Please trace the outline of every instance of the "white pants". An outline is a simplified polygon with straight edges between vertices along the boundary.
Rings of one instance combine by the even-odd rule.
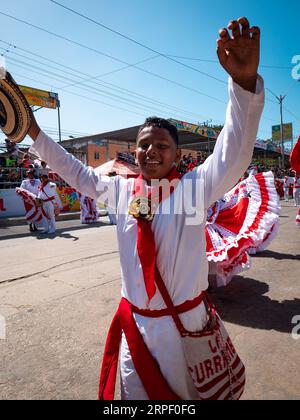
[[[56,229],[56,222],[55,218],[54,207],[53,202],[49,201],[50,202],[44,202],[43,205],[43,209],[47,216],[47,218],[45,217],[43,218],[44,226],[45,231],[48,231],[48,233],[55,233]]]
[[[294,196],[295,204],[298,206],[300,206],[300,188],[295,188],[294,191]]]
[[[289,201],[289,188],[286,188],[285,186],[284,191],[284,197],[285,201]]]
[[[117,221],[116,214],[110,213],[108,210],[108,217],[111,225],[116,225],[117,223]]]

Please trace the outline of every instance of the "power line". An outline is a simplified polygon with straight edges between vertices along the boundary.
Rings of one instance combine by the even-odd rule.
[[[198,118],[201,117],[205,119],[207,117],[196,114],[191,111],[187,111],[170,105],[160,101],[155,100],[135,92],[121,87],[117,85],[110,83],[102,81],[102,83],[94,81],[98,85],[103,86],[107,85],[111,87],[115,90],[122,90],[136,96],[141,98],[146,101],[156,103],[162,106],[167,107],[178,112],[186,114],[190,116],[194,115]],[[78,77],[77,74],[81,74],[90,78],[85,80],[97,79],[96,78],[71,67],[62,64],[56,61],[47,58],[43,56],[33,53],[32,52],[13,45],[14,48],[24,51],[29,54],[33,55],[42,59],[50,62],[72,71],[76,73],[76,77]],[[67,87],[79,85],[85,86],[82,81],[78,82],[72,83],[56,89],[61,90]],[[14,51],[12,53],[27,59],[31,59]],[[58,70],[70,75],[74,76],[72,73],[68,72],[58,69]],[[263,117],[263,119],[268,120],[274,122],[274,120],[267,117]],[[4,43],[7,45],[13,46],[12,45],[0,39],[0,42]],[[106,72],[102,75],[97,76],[97,78],[102,77],[106,75]],[[44,64],[37,60],[32,60],[38,63],[44,65]],[[58,67],[49,66],[55,69]],[[278,102],[272,101],[276,104]],[[48,63],[46,67],[49,67]],[[59,75],[60,79],[62,77]],[[223,103],[226,104],[226,102]]]
[[[38,54],[32,52],[28,50],[22,48],[15,45],[12,46],[15,48],[32,55],[43,59],[44,60],[51,62],[65,68],[77,72],[75,73],[80,73],[87,76],[86,74],[79,71],[68,66],[62,64],[58,62],[42,56]],[[113,74],[117,72],[122,71],[133,66],[147,62],[156,58],[157,58],[157,54],[156,56],[152,56],[148,58],[141,60],[138,62],[134,64],[130,64],[103,74],[95,77],[95,78],[102,77]],[[0,43],[1,42],[7,45],[13,45],[6,42],[0,39]],[[87,75],[90,76],[88,77],[94,78],[94,76]],[[6,52],[12,52],[7,50],[6,50]],[[11,53],[15,54],[17,53],[13,52]]]
[[[170,54],[166,54],[166,56],[171,57],[188,60],[195,61],[206,62],[215,63],[219,63],[219,61],[218,60],[206,59],[192,57],[180,56]],[[283,66],[265,65],[261,64],[260,66],[261,68],[280,69],[285,69],[292,70],[292,67]]]
[[[76,87],[90,93],[95,94],[98,92],[102,94],[102,96],[116,97],[118,101],[122,100],[126,104],[132,106],[136,108],[144,108],[153,110],[154,109],[142,104],[138,103],[135,101],[131,101],[135,105],[131,105],[128,100],[107,92],[103,92],[103,91],[87,85],[87,87]],[[51,77],[58,81],[65,80],[65,77],[48,71],[35,66],[30,65],[30,70],[35,69],[41,70],[42,72],[34,70],[32,71],[45,77],[45,73],[49,73]],[[82,95],[79,95],[73,92],[71,92],[63,88],[56,88],[66,92],[70,94],[94,101],[95,100]],[[262,119],[267,120],[274,122],[274,120],[267,117],[262,117]],[[98,101],[98,102],[112,107],[114,105],[103,102]],[[116,107],[118,109],[124,110],[128,112],[132,112],[132,111],[124,108]],[[8,56],[8,60],[16,61],[17,63],[21,62],[18,60],[14,60],[9,57]],[[138,115],[146,116],[144,114],[133,112]],[[27,69],[19,64],[15,64],[19,67]],[[161,110],[158,113],[163,114],[166,112]],[[28,68],[29,64],[23,62]],[[52,75],[55,74],[56,78]],[[199,117],[198,113],[196,117]],[[35,81],[39,83],[39,81]],[[70,80],[69,78],[66,79]]]
[[[144,117],[145,117],[145,114],[143,114],[117,106],[101,101],[97,100],[93,98],[77,94],[77,93],[66,90],[63,91],[65,92],[72,95],[86,99],[90,101],[99,103],[113,108],[118,109],[134,114]],[[36,82],[43,84],[46,84],[37,80],[26,76],[15,73],[13,73],[17,76]],[[18,67],[23,68],[22,66],[18,66]],[[27,69],[25,68],[27,70],[29,69]]]
[[[296,119],[296,120],[300,122],[300,118],[295,115],[295,114],[290,111],[284,106],[283,109]]]
[[[191,70],[213,79],[226,85],[228,83],[218,78],[191,66],[185,64],[171,57],[152,48],[126,35],[122,34],[122,33],[111,28],[97,21],[58,2],[54,0],[49,0],[53,3],[79,16],[88,21],[97,25],[135,44],[139,46],[157,54],[162,57],[167,59],[170,61],[180,65]]]
[[[34,56],[50,62],[72,71],[76,73],[76,76],[72,73],[60,70],[56,67],[47,65],[47,67],[53,68],[57,70],[61,71],[74,77],[74,76],[78,77],[78,73],[88,77],[87,81],[94,80],[95,84],[106,87],[108,86],[115,90],[127,92],[144,100],[151,103],[155,103],[183,113],[196,116],[198,119],[199,117],[206,118],[200,114],[196,114],[191,111],[187,111],[169,104],[153,99],[141,94],[121,87],[115,84],[110,83],[102,81],[101,84],[99,81],[95,81],[97,79],[105,76],[112,73],[112,72],[107,73],[102,74],[95,77],[82,72],[71,67],[62,65],[62,64],[37,54],[35,54],[14,45],[13,48],[18,49]],[[83,84],[84,78],[83,80],[69,84],[63,86],[58,88],[59,90],[68,87],[75,86],[79,84]],[[34,60],[26,56],[17,53],[13,50],[12,54],[19,56],[23,58],[30,59],[35,62],[39,64],[46,65],[37,60]],[[0,39],[0,43],[1,42],[8,45],[8,43]],[[155,57],[150,58],[142,61],[150,60]],[[114,72],[121,70],[122,69],[120,69],[113,71]]]
[[[196,114],[191,111],[187,111],[177,107],[167,104],[163,102],[152,99],[140,94],[123,88],[117,85],[106,82],[99,83],[101,82],[97,81],[97,82],[93,81],[98,85],[102,86],[108,85],[112,89],[118,91],[125,91],[121,94],[131,95],[130,96],[134,95],[140,98],[145,101],[156,104],[165,108],[169,108],[174,111],[186,114],[190,116],[192,115],[196,116],[197,119],[206,117],[200,114]],[[57,80],[60,81],[66,79],[60,75],[56,73],[50,72],[39,67],[30,65],[31,67],[47,73],[52,75],[50,76]],[[85,85],[81,82],[76,82],[72,79],[66,78],[71,82],[70,86],[81,85],[89,87],[95,90],[93,86]],[[39,64],[46,65],[46,64],[34,59],[34,60],[26,56],[19,54],[14,51],[12,53],[23,58],[31,60]],[[78,77],[77,74],[80,73],[86,76],[88,75],[70,67],[67,67],[70,70],[76,73],[76,77]],[[16,60],[10,57],[7,58],[13,62],[18,63],[28,65],[20,60]],[[50,66],[50,67],[60,71],[61,72],[69,74],[74,77],[72,73],[61,70],[56,67]],[[60,63],[50,60],[61,67],[65,67],[65,66]],[[48,60],[47,58],[34,54],[34,56],[38,56],[44,60]],[[65,86],[63,87],[58,87],[57,90],[64,90]],[[30,51],[26,50],[26,53],[30,53]],[[103,93],[103,91],[98,90],[98,92]],[[41,74],[39,71],[35,73]],[[14,48],[21,48],[14,46]],[[47,69],[49,66],[47,63]],[[91,93],[95,93],[94,91]],[[56,78],[59,77],[59,79]],[[107,92],[104,93],[107,94]]]
[[[210,95],[204,93],[196,89],[186,86],[181,83],[172,80],[153,72],[149,71],[120,59],[117,58],[93,48],[87,46],[63,36],[50,31],[10,15],[2,12],[0,14],[22,23],[26,25],[34,28],[49,34],[60,39],[62,39],[73,44],[81,47],[91,51],[95,53],[106,57],[136,69],[144,73],[155,77],[181,87],[185,89],[196,93],[216,101],[218,102],[227,104],[227,102],[222,101],[217,98]]]
[[[116,109],[118,109],[141,116],[142,116],[144,119],[146,115],[150,115],[147,113],[148,114],[143,114],[112,104],[89,97],[85,95],[81,95],[77,93],[64,89],[63,90],[63,91],[74,96],[75,96],[86,99],[90,101],[102,104],[110,107]],[[40,82],[34,79],[26,77],[27,76],[16,74],[15,72],[15,75],[22,77],[24,77],[28,79],[37,82],[41,83]],[[94,94],[95,94],[95,91],[92,91],[84,89],[82,90],[90,92]],[[165,115],[167,113],[164,111],[160,111],[160,113]],[[35,71],[34,70],[35,73],[40,74],[39,72]],[[18,65],[18,67],[25,68],[19,65]],[[168,117],[172,116],[170,114],[169,113]],[[173,114],[172,114],[173,117],[175,115]]]
[[[132,106],[136,108],[153,112],[154,108],[131,99],[127,99],[118,95],[87,85],[83,85],[83,87],[77,85],[77,88],[93,94],[95,95],[99,93],[104,97],[115,100],[119,103],[122,102],[127,105]],[[52,72],[49,72],[38,67],[30,65],[30,70],[37,74],[48,77],[46,73],[50,74],[53,79],[61,81],[60,79],[64,80],[64,76],[58,75],[54,77]],[[19,64],[14,64],[18,67],[28,70],[29,64],[8,58],[8,62],[9,61],[15,62],[23,64],[28,67],[25,67]],[[69,93],[74,94],[74,92],[67,91],[66,89],[62,88],[54,87],[58,90],[61,90]],[[165,110],[157,110],[156,108],[155,112],[162,114],[166,112]],[[197,114],[197,117],[201,116]],[[171,111],[174,113],[174,110]]]
[[[171,83],[179,86],[190,91],[192,91],[201,95],[217,101],[227,105],[227,102],[223,101],[192,88],[186,86],[182,84],[169,79],[159,75],[152,72],[147,71],[136,66],[132,64],[127,63],[114,57],[110,56],[99,51],[84,45],[76,42],[60,35],[54,33],[19,19],[1,12],[0,14],[4,15],[15,20],[30,26],[34,27],[34,28],[45,32],[57,37],[65,40],[81,47],[85,48],[102,55],[108,56],[108,57],[123,63],[126,63],[126,67],[128,66],[136,68],[144,72],[152,75],[159,78],[167,81]],[[126,110],[128,113],[132,111]],[[73,94],[73,92],[67,92]],[[109,106],[113,106],[110,103]]]

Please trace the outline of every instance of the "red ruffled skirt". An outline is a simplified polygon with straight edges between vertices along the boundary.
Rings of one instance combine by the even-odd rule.
[[[279,199],[276,190],[274,179],[272,172],[266,172],[250,176],[235,186],[231,191],[226,194],[208,210],[208,214],[206,230],[207,252],[207,257],[210,264],[210,274],[215,274],[217,286],[224,286],[236,275],[250,268],[251,262],[250,254],[264,250],[276,236],[278,230],[280,210]]]

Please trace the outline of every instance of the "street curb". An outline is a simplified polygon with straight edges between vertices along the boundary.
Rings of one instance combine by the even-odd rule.
[[[15,217],[13,218],[6,218],[0,219],[0,228],[3,226],[18,226],[27,225],[27,220],[23,217]],[[68,213],[60,214],[60,215],[56,217],[56,221],[77,220],[81,219],[80,218],[80,212],[71,212],[73,213]]]

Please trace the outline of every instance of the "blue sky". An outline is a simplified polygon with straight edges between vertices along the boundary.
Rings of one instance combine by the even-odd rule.
[[[209,121],[223,124],[228,96],[226,83],[227,75],[218,63],[215,51],[219,28],[226,26],[232,18],[247,16],[251,24],[261,26],[262,40],[260,74],[264,77],[266,87],[276,94],[287,94],[284,104],[284,122],[292,122],[294,126],[294,137],[300,133],[300,83],[292,78],[292,58],[300,53],[299,17],[300,5],[297,0],[279,1],[255,0],[250,2],[215,0],[211,2],[199,0],[92,0],[57,0],[61,3],[161,53],[179,57],[175,59],[195,68],[198,72],[173,62],[125,39],[68,11],[48,0],[12,0],[1,4],[0,12],[34,25],[88,47],[84,48],[0,14],[0,53],[5,55],[7,68],[20,84],[58,92],[61,103],[61,117],[63,137],[93,134],[140,124],[149,114],[175,118],[195,123]],[[264,139],[271,138],[271,126],[280,123],[279,106],[271,93],[267,90],[265,110],[260,125],[259,137]],[[52,110],[39,110],[36,115],[40,125],[57,140],[57,112]],[[146,60],[137,66],[155,75],[136,69],[131,65]],[[1,133],[0,140],[5,137]],[[102,54],[110,55],[113,59]]]

